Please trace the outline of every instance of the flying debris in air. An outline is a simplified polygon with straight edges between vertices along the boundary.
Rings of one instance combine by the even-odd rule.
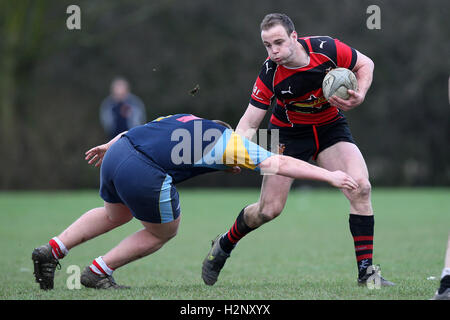
[[[194,88],[189,91],[189,94],[192,96],[194,96],[199,92],[200,88],[199,84],[197,84]]]

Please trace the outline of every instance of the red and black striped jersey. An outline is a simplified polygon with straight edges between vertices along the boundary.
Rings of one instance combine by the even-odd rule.
[[[336,39],[326,36],[304,37],[297,39],[309,55],[309,64],[296,68],[290,68],[280,65],[267,58],[254,85],[250,101],[253,106],[267,110],[271,104],[272,100],[277,99],[269,122],[282,127],[290,127],[294,124],[321,124],[332,121],[338,114],[338,109],[330,105],[323,95],[322,82],[327,72],[334,68],[343,67],[352,70],[355,65],[357,57],[356,50]]]

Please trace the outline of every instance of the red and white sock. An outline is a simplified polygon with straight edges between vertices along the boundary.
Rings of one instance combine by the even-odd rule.
[[[114,271],[114,269],[109,267],[103,260],[101,256],[93,260],[92,264],[90,266],[90,270],[95,273],[99,275],[106,275],[111,276]]]
[[[58,237],[53,237],[49,242],[49,243],[52,248],[52,253],[55,259],[61,259],[65,257],[68,253],[68,250]]]

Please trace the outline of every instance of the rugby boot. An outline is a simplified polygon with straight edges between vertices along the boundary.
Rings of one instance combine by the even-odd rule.
[[[112,276],[104,275],[105,274],[99,275],[90,270],[88,265],[81,274],[80,279],[80,283],[84,286],[88,288],[101,289],[129,289],[129,286],[119,285],[117,284]]]
[[[34,271],[35,281],[40,284],[40,289],[45,290],[49,290],[53,289],[54,285],[54,281],[55,271],[56,268],[61,269],[61,265],[60,265],[58,260],[53,257],[51,245],[47,244],[34,249],[32,253],[32,259],[34,266]]]
[[[359,286],[367,286],[368,281],[374,285],[376,287],[377,283],[382,287],[395,286],[395,283],[392,282],[385,279],[375,270],[369,273],[368,272],[363,276],[358,278],[357,282]],[[379,278],[379,281],[376,280],[375,277]],[[370,280],[368,279],[372,276],[374,276]]]
[[[440,281],[440,286],[438,290],[436,291],[435,296],[430,300],[450,300],[450,275],[445,275]]]
[[[438,290],[435,294],[435,296],[430,300],[450,300],[450,288],[446,288],[445,290]]]
[[[210,286],[214,285],[218,278],[219,274],[230,254],[224,252],[220,246],[220,241],[221,234],[212,241],[212,246],[206,257],[203,262],[202,269],[202,278],[205,284]]]

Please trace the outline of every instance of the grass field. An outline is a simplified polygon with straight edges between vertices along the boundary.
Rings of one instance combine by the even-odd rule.
[[[60,299],[201,299],[205,300],[232,299],[296,300],[311,299],[384,299],[430,299],[439,285],[439,277],[443,267],[446,242],[450,227],[450,189],[378,189],[372,193],[375,212],[375,241],[374,262],[381,265],[382,276],[397,283],[396,287],[370,290],[356,285],[356,263],[348,222],[348,203],[338,191],[329,189],[293,190],[282,215],[244,238],[228,260],[217,283],[212,287],[205,286],[200,276],[202,260],[210,248],[210,240],[228,229],[243,206],[256,200],[259,194],[259,190],[180,189],[182,220],[178,235],[156,253],[117,270],[114,274],[117,282],[133,286],[131,290],[113,291],[99,291],[85,288],[70,290],[66,285],[69,275],[66,271],[70,265],[77,265],[82,269],[96,257],[105,253],[127,235],[139,229],[141,225],[135,220],[111,232],[73,249],[61,263],[63,268],[57,272],[54,290],[48,292],[40,291],[38,284],[34,282],[31,254],[33,248],[47,242],[88,209],[103,205],[96,191],[64,192],[0,192],[0,300],[43,299],[47,300]],[[427,280],[432,275],[436,280]]]

